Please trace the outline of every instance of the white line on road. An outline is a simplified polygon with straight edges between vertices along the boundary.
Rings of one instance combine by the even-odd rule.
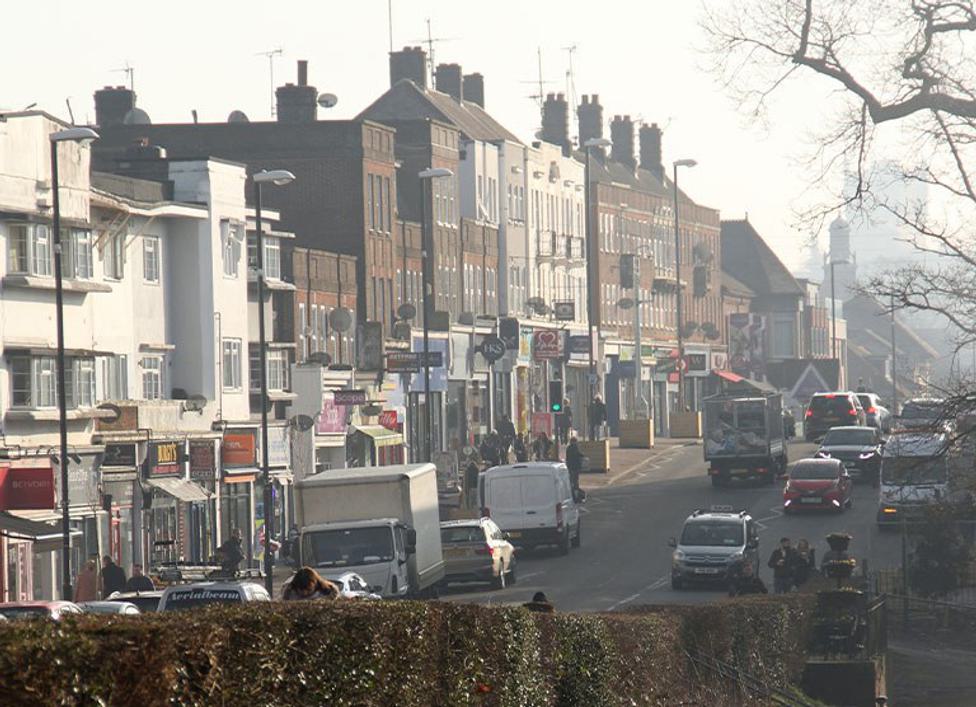
[[[620,600],[614,603],[607,608],[607,611],[613,611],[617,608],[625,604],[627,604],[635,600],[646,592],[658,589],[666,583],[670,577],[664,576],[640,590],[640,591],[630,596]]]

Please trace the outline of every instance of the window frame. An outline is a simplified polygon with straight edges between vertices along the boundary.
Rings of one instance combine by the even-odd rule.
[[[160,284],[162,265],[161,240],[159,236],[151,235],[143,235],[143,283],[156,285]],[[151,278],[150,273],[150,263],[152,263],[153,272]],[[148,258],[152,252],[152,259]]]
[[[156,355],[142,356],[139,363],[141,371],[142,399],[147,400],[159,400],[163,399],[163,376],[164,374],[163,357]],[[147,386],[147,379],[151,380],[155,377],[154,391],[149,391],[150,386]],[[157,395],[149,395],[148,392],[155,392]]]
[[[227,391],[240,391],[242,387],[242,363],[243,341],[239,338],[223,338],[221,349],[222,375],[222,390]],[[230,355],[230,361],[227,360]]]

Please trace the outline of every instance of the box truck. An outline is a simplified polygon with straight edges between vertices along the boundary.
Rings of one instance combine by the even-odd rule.
[[[350,468],[324,471],[295,483],[296,520],[299,526],[301,563],[328,573],[354,571],[364,578],[372,591],[386,598],[401,597],[418,598],[436,596],[436,587],[445,574],[440,537],[436,466],[429,464]]]

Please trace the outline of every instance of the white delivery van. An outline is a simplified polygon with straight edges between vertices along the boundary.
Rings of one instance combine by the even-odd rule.
[[[530,462],[494,467],[479,475],[479,493],[483,516],[489,517],[505,532],[513,544],[526,548],[541,545],[556,545],[562,554],[567,554],[571,546],[579,547],[581,538],[579,501],[583,494],[574,494],[566,464],[549,462]]]

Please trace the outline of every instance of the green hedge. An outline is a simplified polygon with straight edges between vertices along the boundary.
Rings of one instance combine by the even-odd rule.
[[[700,668],[688,655],[715,657],[782,688],[798,682],[810,599],[798,596],[787,599],[756,598],[696,607],[645,608],[619,615],[532,614],[520,608],[405,602],[280,603],[128,618],[84,616],[57,625],[44,622],[14,623],[0,626],[0,698],[4,705],[102,704],[107,705],[446,705],[553,706],[718,704],[716,694],[736,699],[725,678]]]

